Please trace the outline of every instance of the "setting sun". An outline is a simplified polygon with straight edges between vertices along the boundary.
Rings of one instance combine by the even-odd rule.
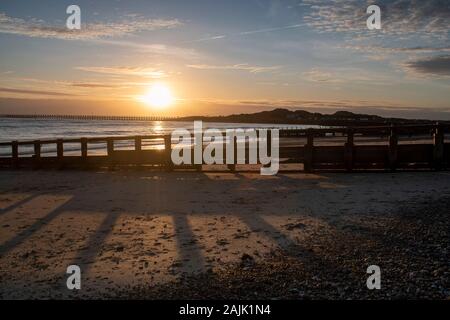
[[[143,101],[149,105],[156,108],[164,108],[170,106],[174,101],[174,97],[173,97],[170,89],[167,85],[161,84],[153,84],[149,90],[142,98]]]

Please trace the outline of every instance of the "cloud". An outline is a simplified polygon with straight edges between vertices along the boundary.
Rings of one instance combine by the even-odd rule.
[[[308,81],[326,83],[334,84],[351,82],[356,83],[369,82],[372,84],[384,84],[389,83],[388,79],[382,75],[379,74],[372,71],[369,71],[354,67],[333,67],[325,68],[315,67],[308,71],[302,73],[302,78]]]
[[[57,25],[52,25],[35,18],[28,20],[8,16],[4,13],[0,13],[0,33],[15,34],[31,37],[60,39],[67,40],[90,40],[113,37],[119,37],[128,35],[143,31],[148,31],[162,29],[173,28],[182,24],[178,19],[150,19],[138,16],[124,18],[120,21],[116,22],[107,22],[83,24],[80,30],[70,30],[66,28],[65,24]]]
[[[404,47],[388,47],[368,45],[362,46],[364,45],[346,45],[341,47],[341,48],[370,53],[417,53],[417,54],[428,53],[450,52],[450,46],[426,46]]]
[[[148,44],[140,42],[136,42],[120,40],[103,39],[99,39],[94,41],[99,44],[109,45],[123,47],[130,49],[134,49],[140,52],[153,54],[166,57],[167,56],[173,56],[182,59],[190,60],[203,58],[204,56],[195,50],[190,48],[186,48],[162,44]]]
[[[443,70],[434,70],[430,72],[419,70],[422,66],[415,66],[414,61],[427,60],[426,56],[435,56],[450,53],[450,48],[448,44],[450,13],[450,7],[447,0],[382,0],[374,1],[352,0],[345,1],[339,0],[324,1],[320,0],[302,0],[307,8],[304,19],[309,26],[321,33],[338,33],[344,36],[343,44],[338,44],[337,48],[359,52],[367,59],[375,61],[388,61],[393,68],[407,70],[409,75],[431,76],[442,75]],[[368,30],[366,24],[367,16],[366,9],[369,4],[377,4],[381,9],[382,30]]]
[[[130,48],[141,52],[164,56],[168,55],[186,59],[200,58],[201,57],[196,51],[192,49],[160,44],[148,44],[140,42],[127,41],[123,39],[118,40],[112,38],[128,36],[139,32],[174,28],[184,24],[177,19],[151,19],[142,17],[138,15],[129,15],[119,21],[113,22],[103,22],[84,24],[83,23],[80,30],[68,30],[63,22],[58,25],[49,24],[44,21],[34,18],[27,20],[19,18],[11,17],[0,11],[0,33],[13,34],[37,38],[49,38],[67,40],[93,41],[97,44],[109,45]]]
[[[382,48],[388,51],[397,52],[404,52],[421,53],[425,53],[444,52],[450,52],[450,47],[434,47],[416,46],[418,47],[396,48]]]
[[[132,81],[122,81],[122,79],[108,79],[114,81],[112,82],[59,82],[59,84],[72,87],[92,89],[119,89],[117,88],[123,89],[127,88],[148,87],[149,84],[148,81],[143,80],[142,82]]]
[[[227,37],[227,35],[217,35],[215,36],[211,36],[198,39],[190,41],[187,42],[201,42],[215,40],[223,39]]]
[[[74,87],[87,88],[117,88],[121,86],[109,84],[95,83],[91,83],[85,82],[87,83],[83,83],[79,82],[81,83],[71,83],[70,85]]]
[[[205,70],[228,70],[247,71],[251,73],[257,73],[270,72],[281,68],[281,66],[254,66],[247,64],[222,65],[216,65],[198,64],[194,64],[196,65],[190,64],[192,65],[187,65],[187,67],[196,69]]]
[[[272,32],[286,30],[299,28],[305,26],[305,24],[297,24],[293,25],[279,27],[269,28],[255,30],[240,32],[239,35],[248,35],[260,33]]]
[[[319,68],[314,68],[309,71],[303,73],[304,78],[310,81],[319,82],[340,82],[332,73],[318,69]]]
[[[448,22],[450,19],[450,7],[447,0],[380,0],[375,3],[381,7],[382,24],[382,28],[381,32],[374,32],[367,29],[366,24],[366,20],[368,16],[366,9],[370,3],[365,1],[351,0],[342,1],[340,0],[331,1],[311,0],[304,0],[304,3],[309,6],[309,13],[304,16],[304,19],[309,26],[323,32],[343,32],[356,33],[362,37],[371,36],[389,35],[398,36],[416,36],[446,38],[448,37]]]
[[[443,55],[430,57],[417,60],[405,63],[404,66],[408,69],[412,71],[416,74],[436,76],[450,76],[450,54],[448,55]]]
[[[305,24],[293,24],[295,25],[290,25],[278,27],[266,28],[254,30],[244,31],[237,33],[224,34],[220,35],[206,37],[195,40],[189,41],[187,42],[200,42],[207,41],[216,40],[235,37],[238,36],[246,36],[261,33],[275,32],[280,31],[292,29],[296,29],[307,25]]]
[[[123,75],[134,76],[138,76],[155,79],[163,78],[169,75],[164,71],[153,68],[140,67],[120,66],[111,67],[79,66],[74,69],[83,71],[104,74]]]
[[[37,95],[56,96],[77,96],[74,94],[60,92],[50,91],[32,90],[22,89],[6,88],[0,87],[0,92],[5,93],[15,93],[26,94]]]

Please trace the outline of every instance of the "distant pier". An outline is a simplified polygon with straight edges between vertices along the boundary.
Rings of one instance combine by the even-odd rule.
[[[48,114],[8,114],[4,115],[0,115],[0,118],[35,119],[42,119],[65,120],[104,120],[127,121],[174,121],[180,118],[177,117],[157,116],[117,116],[95,115],[70,115]]]

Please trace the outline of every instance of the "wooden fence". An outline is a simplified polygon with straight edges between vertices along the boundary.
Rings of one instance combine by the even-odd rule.
[[[445,142],[445,134],[449,133],[450,125],[436,125],[390,126],[288,130],[280,130],[280,164],[303,164],[303,170],[308,173],[317,170],[340,170],[344,171],[363,170],[406,170],[410,169],[443,170],[450,168],[450,143]],[[170,135],[147,135],[145,136],[97,137],[88,138],[1,142],[0,149],[10,149],[9,154],[0,158],[0,168],[35,168],[75,168],[133,166],[154,166],[168,170],[183,169],[203,170],[201,165],[192,165],[174,166],[171,160],[171,154],[173,146]],[[359,139],[363,137],[385,137],[385,144],[355,143],[355,138]],[[106,155],[89,154],[89,145],[100,143],[106,145]],[[341,145],[315,145],[323,138],[340,137]],[[117,148],[117,142],[132,141],[132,148],[127,150]],[[67,154],[66,145],[76,145],[79,155]],[[26,146],[33,151],[27,156],[20,153],[19,148]],[[430,139],[424,143],[413,139],[419,135]],[[54,151],[43,155],[42,149],[51,145]],[[398,143],[401,137],[411,137],[409,143]],[[145,149],[149,144],[161,146],[159,148]],[[250,154],[248,141],[246,147],[246,155]],[[235,170],[237,166],[229,165],[228,169]],[[227,154],[224,146],[224,160]],[[193,147],[191,156],[193,160]]]

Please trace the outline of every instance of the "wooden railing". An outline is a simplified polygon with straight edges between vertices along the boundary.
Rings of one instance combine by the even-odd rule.
[[[285,130],[280,130],[280,157],[281,163],[292,164],[303,164],[303,171],[310,172],[317,170],[342,170],[346,171],[363,170],[433,169],[438,170],[448,169],[450,165],[450,144],[445,142],[445,134],[449,132],[449,125],[432,124],[434,125],[390,126]],[[174,166],[171,161],[172,143],[170,135],[146,135],[138,136],[98,137],[71,139],[57,139],[26,141],[0,142],[0,149],[10,149],[9,155],[0,158],[0,167],[5,168],[79,168],[88,167],[144,165],[165,168],[169,170],[190,168],[201,170],[201,165]],[[387,137],[385,144],[355,144],[355,137]],[[410,136],[414,137],[420,134],[429,137],[429,143],[399,143],[399,137]],[[339,136],[346,141],[341,145],[316,145],[323,137]],[[89,144],[100,143],[106,144],[106,155],[89,155]],[[132,141],[132,150],[121,150],[116,148],[116,143],[122,141]],[[68,144],[80,146],[75,150],[80,155],[68,155],[65,148]],[[22,145],[32,149],[31,156],[24,156],[18,150]],[[52,145],[54,150],[48,154],[42,154],[42,147]],[[159,146],[158,148],[144,149],[150,144]],[[250,154],[248,142],[246,148],[246,154]],[[229,169],[235,170],[236,166],[230,164]],[[226,147],[224,153],[224,164],[226,156]]]

